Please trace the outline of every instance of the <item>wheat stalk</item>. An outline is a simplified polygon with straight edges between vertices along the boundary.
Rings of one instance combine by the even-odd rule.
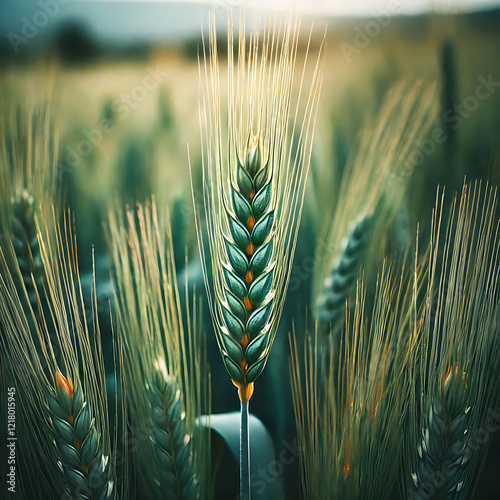
[[[213,274],[213,292],[210,286],[201,234],[199,238],[201,256],[204,265],[209,302],[219,345],[226,366],[233,381],[238,385],[241,399],[245,403],[251,396],[253,382],[263,370],[272,344],[283,305],[295,243],[311,151],[312,136],[321,80],[316,65],[302,124],[298,121],[299,103],[293,115],[292,93],[299,34],[299,19],[289,19],[281,26],[271,25],[261,33],[256,28],[247,47],[244,15],[242,14],[236,61],[234,56],[233,25],[230,16],[228,31],[228,81],[229,85],[227,152],[222,146],[221,94],[215,23],[211,24],[208,59],[204,52],[204,64],[200,64],[200,76],[205,78],[201,105],[202,141],[206,147],[204,158],[205,194],[205,209]],[[300,134],[296,155],[292,157],[292,132],[287,125],[290,115],[295,117],[294,126]]]
[[[24,190],[12,200],[13,215],[12,222],[12,242],[20,272],[22,277],[22,281],[26,291],[30,305],[34,309],[38,301],[36,289],[42,291],[44,272],[37,235],[37,230],[35,222],[35,205],[33,196],[26,190]],[[33,279],[36,286],[33,286]]]
[[[5,237],[0,239],[0,245],[3,249],[5,258],[9,261],[9,268],[14,278],[18,293],[25,305],[27,317],[31,316],[31,309],[37,312],[39,297],[43,297],[45,273],[41,257],[35,220],[38,212],[39,205],[50,206],[57,198],[57,179],[56,175],[58,140],[58,134],[52,115],[50,90],[41,93],[29,92],[21,97],[16,90],[4,87],[0,96],[0,231]]]
[[[245,16],[242,10],[239,26],[239,37],[235,55],[232,15],[228,18],[227,116],[222,115],[226,90],[221,85],[216,28],[212,17],[208,50],[203,42],[203,60],[199,64],[201,84],[200,120],[202,132],[204,191],[203,197],[208,235],[208,256],[205,251],[201,226],[197,223],[199,246],[209,304],[219,348],[226,368],[233,382],[237,386],[241,404],[240,463],[241,496],[249,498],[250,492],[248,433],[248,403],[253,393],[254,382],[264,369],[277,331],[289,280],[311,154],[312,138],[321,84],[318,62],[314,68],[310,82],[305,82],[305,64],[296,98],[294,88],[299,39],[300,19],[288,17],[283,23],[273,20],[261,32],[256,24],[248,42],[245,29]],[[301,98],[302,88],[310,88],[304,107]],[[212,274],[208,275],[208,257],[211,261]]]
[[[441,241],[444,195],[437,197],[429,253],[431,257],[425,297],[425,326],[418,368],[420,395],[411,411],[415,416],[409,424],[405,473],[404,494],[420,498],[466,498],[471,494],[490,436],[485,443],[474,442],[477,429],[484,428],[488,410],[498,405],[498,390],[500,378],[498,356],[500,341],[497,334],[497,321],[499,310],[498,279],[500,271],[500,238],[498,222],[495,217],[497,202],[496,190],[486,186],[484,192],[480,184],[465,184],[459,200],[455,197],[451,208],[443,245]]]
[[[177,282],[173,241],[169,217],[159,217],[154,200],[144,206],[139,205],[136,211],[127,210],[125,219],[121,210],[109,211],[109,229],[116,275],[116,299],[119,330],[124,352],[124,381],[127,405],[131,414],[132,433],[138,441],[135,464],[143,489],[148,491],[155,497],[190,499],[199,498],[203,491],[208,491],[209,449],[208,435],[196,427],[195,419],[209,410],[209,378],[205,373],[204,349],[197,320],[199,314],[193,297],[192,307],[186,291],[185,299],[187,323],[183,319]]]

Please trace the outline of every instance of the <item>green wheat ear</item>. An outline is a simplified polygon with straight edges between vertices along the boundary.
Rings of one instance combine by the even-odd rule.
[[[438,196],[433,218],[432,237],[428,252],[429,266],[421,324],[423,325],[418,355],[414,363],[419,389],[411,400],[406,438],[404,462],[404,497],[443,499],[452,498],[468,498],[475,485],[491,435],[478,442],[476,434],[487,426],[488,410],[497,407],[499,400],[500,366],[499,360],[500,340],[497,323],[500,306],[498,285],[500,238],[498,227],[496,190],[488,186],[483,190],[481,184],[464,185],[461,196],[454,197],[446,228],[442,228],[444,195]],[[439,242],[443,234],[444,243]]]
[[[289,17],[283,24],[272,23],[261,32],[256,30],[250,40],[246,40],[245,17],[242,12],[237,45],[234,40],[233,23],[230,15],[228,26],[228,71],[230,75],[228,92],[223,94],[218,82],[219,64],[215,24],[211,21],[209,48],[203,46],[204,58],[199,64],[202,87],[200,110],[203,149],[204,205],[208,234],[208,252],[204,247],[202,229],[197,225],[199,246],[209,304],[219,347],[226,368],[238,390],[242,402],[247,403],[253,392],[253,383],[264,369],[278,326],[289,281],[310,161],[315,120],[322,80],[319,67],[322,45],[309,82],[300,81],[300,89],[309,88],[308,96],[301,100],[301,92],[295,97],[294,86],[301,19]],[[222,128],[221,108],[227,98],[228,130]]]
[[[174,377],[165,378],[158,372],[148,388],[148,396],[150,401],[154,426],[151,438],[152,452],[156,454],[160,467],[158,482],[161,490],[167,498],[189,500],[199,498],[197,479],[193,464],[193,457],[191,441],[191,437],[187,430],[186,416],[180,390]]]
[[[37,303],[37,289],[40,294],[43,290],[44,268],[40,253],[40,248],[37,236],[37,230],[35,220],[35,205],[33,196],[25,189],[12,200],[13,217],[12,220],[12,241],[15,254],[19,267],[30,305],[34,310]],[[25,293],[19,289],[19,295],[22,297]],[[32,278],[35,282],[36,290],[33,284]]]
[[[75,386],[58,371],[56,375],[57,382],[55,391],[49,395],[48,402],[49,413],[54,435],[57,452],[63,471],[68,491],[72,499],[87,499],[104,500],[110,498],[115,498],[113,482],[109,480],[109,457],[104,456],[101,445],[101,438],[96,428],[92,409],[85,399],[80,383]]]
[[[234,382],[239,386],[242,399],[250,399],[253,388],[253,383],[263,370],[267,359],[270,330],[268,323],[272,308],[275,293],[272,289],[274,266],[274,211],[271,205],[273,178],[268,165],[262,164],[262,149],[258,141],[247,149],[244,167],[237,158],[236,186],[231,186],[232,194],[232,210],[228,211],[228,220],[230,232],[224,237],[227,259],[224,264],[225,284],[221,305],[224,321],[222,338],[225,352],[223,356],[225,365]],[[241,392],[248,386],[247,395]]]
[[[130,414],[131,432],[138,444],[134,452],[135,475],[142,491],[147,490],[152,498],[198,499],[209,489],[208,480],[210,466],[209,449],[209,435],[196,426],[196,418],[209,412],[210,392],[208,370],[206,370],[204,344],[199,326],[197,303],[194,297],[181,297],[178,289],[172,228],[168,214],[164,218],[159,214],[154,201],[138,206],[136,210],[128,209],[125,214],[120,210],[111,210],[109,214],[109,230],[115,270],[115,295],[119,334],[123,345],[123,364],[125,399]],[[182,305],[186,310],[186,320],[182,319]]]
[[[465,498],[464,494],[460,491],[463,484],[463,478],[468,457],[466,443],[469,429],[470,409],[468,405],[467,382],[467,374],[462,373],[458,364],[454,368],[450,366],[443,375],[443,380],[439,389],[435,390],[425,426],[423,430],[422,442],[418,450],[419,458],[418,467],[413,477],[416,490],[414,498],[429,498],[430,494],[429,487],[432,487],[432,498]],[[437,476],[441,479],[435,488]]]
[[[238,391],[241,404],[240,452],[240,495],[250,498],[248,403],[253,393],[254,383],[265,367],[278,327],[287,291],[302,212],[306,180],[308,176],[315,122],[322,80],[319,66],[323,43],[319,50],[318,60],[312,72],[307,72],[308,61],[305,56],[302,80],[297,81],[296,65],[300,35],[300,17],[289,16],[283,23],[272,21],[260,31],[257,26],[247,42],[244,11],[241,11],[238,42],[235,50],[232,16],[228,20],[228,90],[221,89],[219,77],[219,63],[215,22],[211,19],[208,51],[203,40],[203,59],[198,61],[201,80],[200,114],[203,156],[203,198],[208,237],[208,251],[204,246],[203,231],[197,220],[198,242],[209,306],[218,345],[226,368]],[[222,116],[221,109],[227,109],[227,117]]]
[[[322,324],[327,324],[336,323],[339,319],[345,315],[345,310],[347,295],[349,291],[356,282],[358,269],[363,251],[365,249],[371,224],[372,215],[365,214],[359,217],[353,222],[349,235],[342,241],[341,246],[340,254],[334,262],[331,270],[327,277],[324,279],[322,292],[318,299],[317,308],[317,319]]]

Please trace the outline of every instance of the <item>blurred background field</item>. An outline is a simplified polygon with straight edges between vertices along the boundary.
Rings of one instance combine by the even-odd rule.
[[[197,54],[201,22],[206,31],[209,7],[190,6],[189,31],[177,36],[175,32],[176,5],[161,7],[155,20],[171,28],[172,34],[156,40],[158,25],[149,39],[120,39],[115,10],[95,2],[93,16],[109,17],[113,37],[104,37],[83,17],[53,18],[38,34],[14,50],[8,33],[21,33],[23,15],[31,19],[41,7],[28,2],[21,13],[18,6],[2,31],[0,89],[2,99],[50,86],[60,138],[58,168],[63,196],[75,215],[82,275],[92,271],[92,247],[96,255],[97,287],[104,305],[111,296],[109,258],[103,225],[109,205],[123,200],[133,205],[154,195],[159,205],[170,207],[181,285],[187,276],[203,297],[203,283],[199,264],[188,170],[188,146],[195,184],[201,184],[201,161]],[[328,23],[326,54],[323,63],[324,82],[316,126],[310,176],[294,268],[301,285],[289,295],[269,367],[258,381],[259,390],[252,401],[252,412],[262,419],[274,439],[277,450],[294,435],[293,412],[288,381],[288,335],[294,321],[296,332],[303,332],[310,304],[312,272],[304,274],[304,262],[314,256],[317,240],[335,208],[342,173],[350,156],[356,151],[358,136],[367,120],[375,116],[389,90],[399,82],[435,84],[437,114],[428,136],[437,128],[447,131],[448,139],[425,150],[411,173],[401,210],[387,236],[386,249],[401,257],[414,245],[417,223],[424,238],[428,234],[430,217],[438,186],[445,186],[449,194],[461,189],[464,177],[500,183],[500,8],[470,12],[431,12],[412,16],[390,15],[386,26],[380,25],[376,36],[367,35],[366,25],[377,17],[326,18],[317,14],[310,51],[315,53]],[[218,388],[213,393],[212,412],[236,411],[234,389],[221,364],[207,310],[205,325],[212,376]],[[497,435],[477,498],[494,498],[500,487],[493,471],[500,465]],[[474,95],[481,78],[498,83],[474,110],[457,111],[455,105],[470,107],[467,98]],[[224,47],[226,10],[220,5],[216,8],[220,42]],[[296,491],[296,462],[284,471],[288,491]],[[140,15],[140,10],[125,3],[121,7],[124,16]],[[302,48],[307,42],[311,18],[304,17]],[[398,247],[395,234],[401,234],[401,223],[406,227],[403,244]],[[364,33],[366,46],[359,45],[359,33]],[[382,257],[372,265],[376,268],[381,265]],[[189,265],[183,264],[185,248]],[[225,85],[223,63],[221,81]],[[103,306],[103,322],[108,315]]]

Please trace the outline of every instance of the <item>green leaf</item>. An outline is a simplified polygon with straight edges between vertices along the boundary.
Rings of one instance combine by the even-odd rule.
[[[228,303],[230,309],[233,314],[244,323],[246,320],[246,310],[242,302],[236,297],[228,291],[226,293],[226,299]]]
[[[243,302],[247,292],[246,284],[242,279],[237,276],[224,266],[223,269],[225,283],[230,292],[232,292],[237,298]]]
[[[222,305],[222,312],[224,319],[225,324],[228,331],[233,337],[240,338],[245,334],[245,328],[242,322],[230,311]]]
[[[169,448],[169,440],[167,432],[157,426],[154,426],[153,429],[154,438],[159,446],[166,450]]]
[[[84,474],[77,470],[70,468],[66,468],[65,473],[67,480],[73,485],[73,489],[77,489],[83,492],[88,490],[87,480]]]
[[[233,206],[234,210],[237,217],[240,222],[246,226],[247,221],[252,214],[252,210],[251,206],[247,200],[236,190],[232,188]]]
[[[266,362],[267,360],[267,356],[266,356],[259,361],[250,368],[247,373],[246,378],[247,383],[249,383],[254,382],[257,378],[262,372],[265,367]]]
[[[172,455],[164,449],[158,446],[155,446],[154,448],[158,459],[160,463],[163,467],[168,467],[166,468],[171,469],[173,465],[173,459]]]
[[[62,463],[67,466],[74,468],[81,467],[80,458],[80,454],[76,448],[64,442],[60,441],[57,444],[57,445]]]
[[[48,405],[51,412],[56,416],[64,420],[68,417],[68,413],[62,408],[58,401],[54,396],[55,395],[50,395],[48,398]]]
[[[92,427],[82,445],[81,449],[82,463],[89,464],[93,461],[97,453],[99,444],[99,440],[98,435],[94,427]]]
[[[91,417],[90,408],[87,402],[85,404],[76,418],[74,424],[75,429],[77,434],[80,438],[85,436],[89,430],[92,421]]]
[[[58,436],[62,441],[69,442],[74,442],[76,438],[75,431],[71,425],[64,420],[60,419],[56,417],[52,417],[52,422],[54,429]]]
[[[264,167],[258,172],[254,179],[254,183],[256,191],[257,192],[261,191],[260,190],[264,185],[267,181],[268,179],[270,167],[269,162],[269,158],[268,161]]]
[[[175,402],[168,408],[166,415],[167,421],[173,422],[177,422],[181,417],[182,411],[182,404],[179,393],[178,395],[177,393]]]
[[[80,384],[78,384],[72,399],[72,414],[74,415],[78,415],[82,408],[84,403],[84,397],[82,389]]]
[[[68,417],[71,413],[71,398],[66,389],[60,386],[57,386],[57,399],[61,407]]]
[[[227,354],[236,364],[240,363],[244,357],[243,349],[239,343],[234,340],[231,336],[226,334],[222,334],[223,343]]]
[[[231,214],[228,214],[228,222],[230,231],[236,245],[240,248],[246,248],[250,242],[250,234],[247,228],[236,219],[231,216]]]
[[[244,196],[248,197],[251,192],[254,188],[254,186],[251,177],[240,163],[238,158],[237,163],[237,181],[238,187],[240,191]]]

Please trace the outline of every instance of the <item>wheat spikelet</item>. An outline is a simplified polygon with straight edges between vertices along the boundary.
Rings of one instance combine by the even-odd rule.
[[[349,236],[341,241],[341,250],[340,254],[334,262],[331,270],[329,274],[324,280],[322,294],[318,297],[317,312],[317,317],[319,322],[325,324],[336,323],[340,317],[345,315],[345,307],[348,291],[356,281],[360,259],[366,245],[370,224],[371,216],[365,215],[358,218],[353,222]]]
[[[202,88],[200,115],[202,130],[205,214],[209,240],[209,256],[205,252],[201,230],[198,225],[198,238],[210,308],[219,347],[226,367],[234,383],[239,389],[240,400],[246,404],[253,392],[253,383],[264,369],[277,329],[289,279],[311,153],[312,138],[321,82],[318,65],[314,69],[304,110],[300,110],[301,100],[295,98],[293,86],[299,39],[300,19],[287,18],[282,24],[275,20],[260,32],[257,25],[248,43],[246,39],[244,13],[239,22],[239,38],[235,55],[233,25],[230,15],[228,30],[228,94],[227,131],[221,113],[224,91],[220,84],[215,22],[211,22],[209,48],[203,51],[203,63],[199,63]],[[207,272],[210,267],[206,258],[211,258],[213,288]],[[299,140],[292,144],[295,131]],[[305,88],[305,82],[301,81],[299,89]],[[291,117],[294,127],[287,126]]]
[[[58,455],[62,466],[69,494],[72,499],[82,499],[90,498],[98,500],[102,500],[115,497],[112,483],[109,479],[109,457],[105,457],[102,452],[101,437],[96,427],[92,409],[85,399],[80,383],[75,386],[72,381],[65,378],[61,373],[57,372],[57,385],[54,392],[48,397],[48,405],[53,432]]]
[[[476,431],[484,429],[488,410],[497,407],[499,399],[498,385],[500,380],[498,356],[500,346],[497,331],[499,308],[498,278],[500,271],[500,238],[498,222],[495,215],[497,203],[496,191],[488,186],[483,190],[480,184],[465,184],[460,197],[453,200],[443,243],[441,243],[444,195],[438,195],[433,219],[432,238],[429,250],[430,260],[423,314],[425,328],[422,335],[421,352],[417,361],[418,383],[422,389],[410,411],[415,416],[409,423],[406,445],[404,495],[416,498],[468,498],[474,487],[491,434],[485,440],[477,441]]]
[[[205,373],[204,348],[197,321],[198,313],[195,299],[191,305],[187,291],[185,299],[187,322],[183,321],[180,296],[178,291],[172,234],[169,217],[158,217],[155,201],[144,206],[139,205],[136,211],[127,210],[125,219],[121,210],[109,211],[109,229],[116,275],[116,299],[119,329],[124,351],[124,383],[127,403],[131,416],[132,433],[140,441],[135,456],[135,464],[142,491],[148,491],[153,497],[188,499],[199,498],[204,491],[208,491],[209,449],[208,435],[194,425],[196,418],[209,411],[209,380]]]

